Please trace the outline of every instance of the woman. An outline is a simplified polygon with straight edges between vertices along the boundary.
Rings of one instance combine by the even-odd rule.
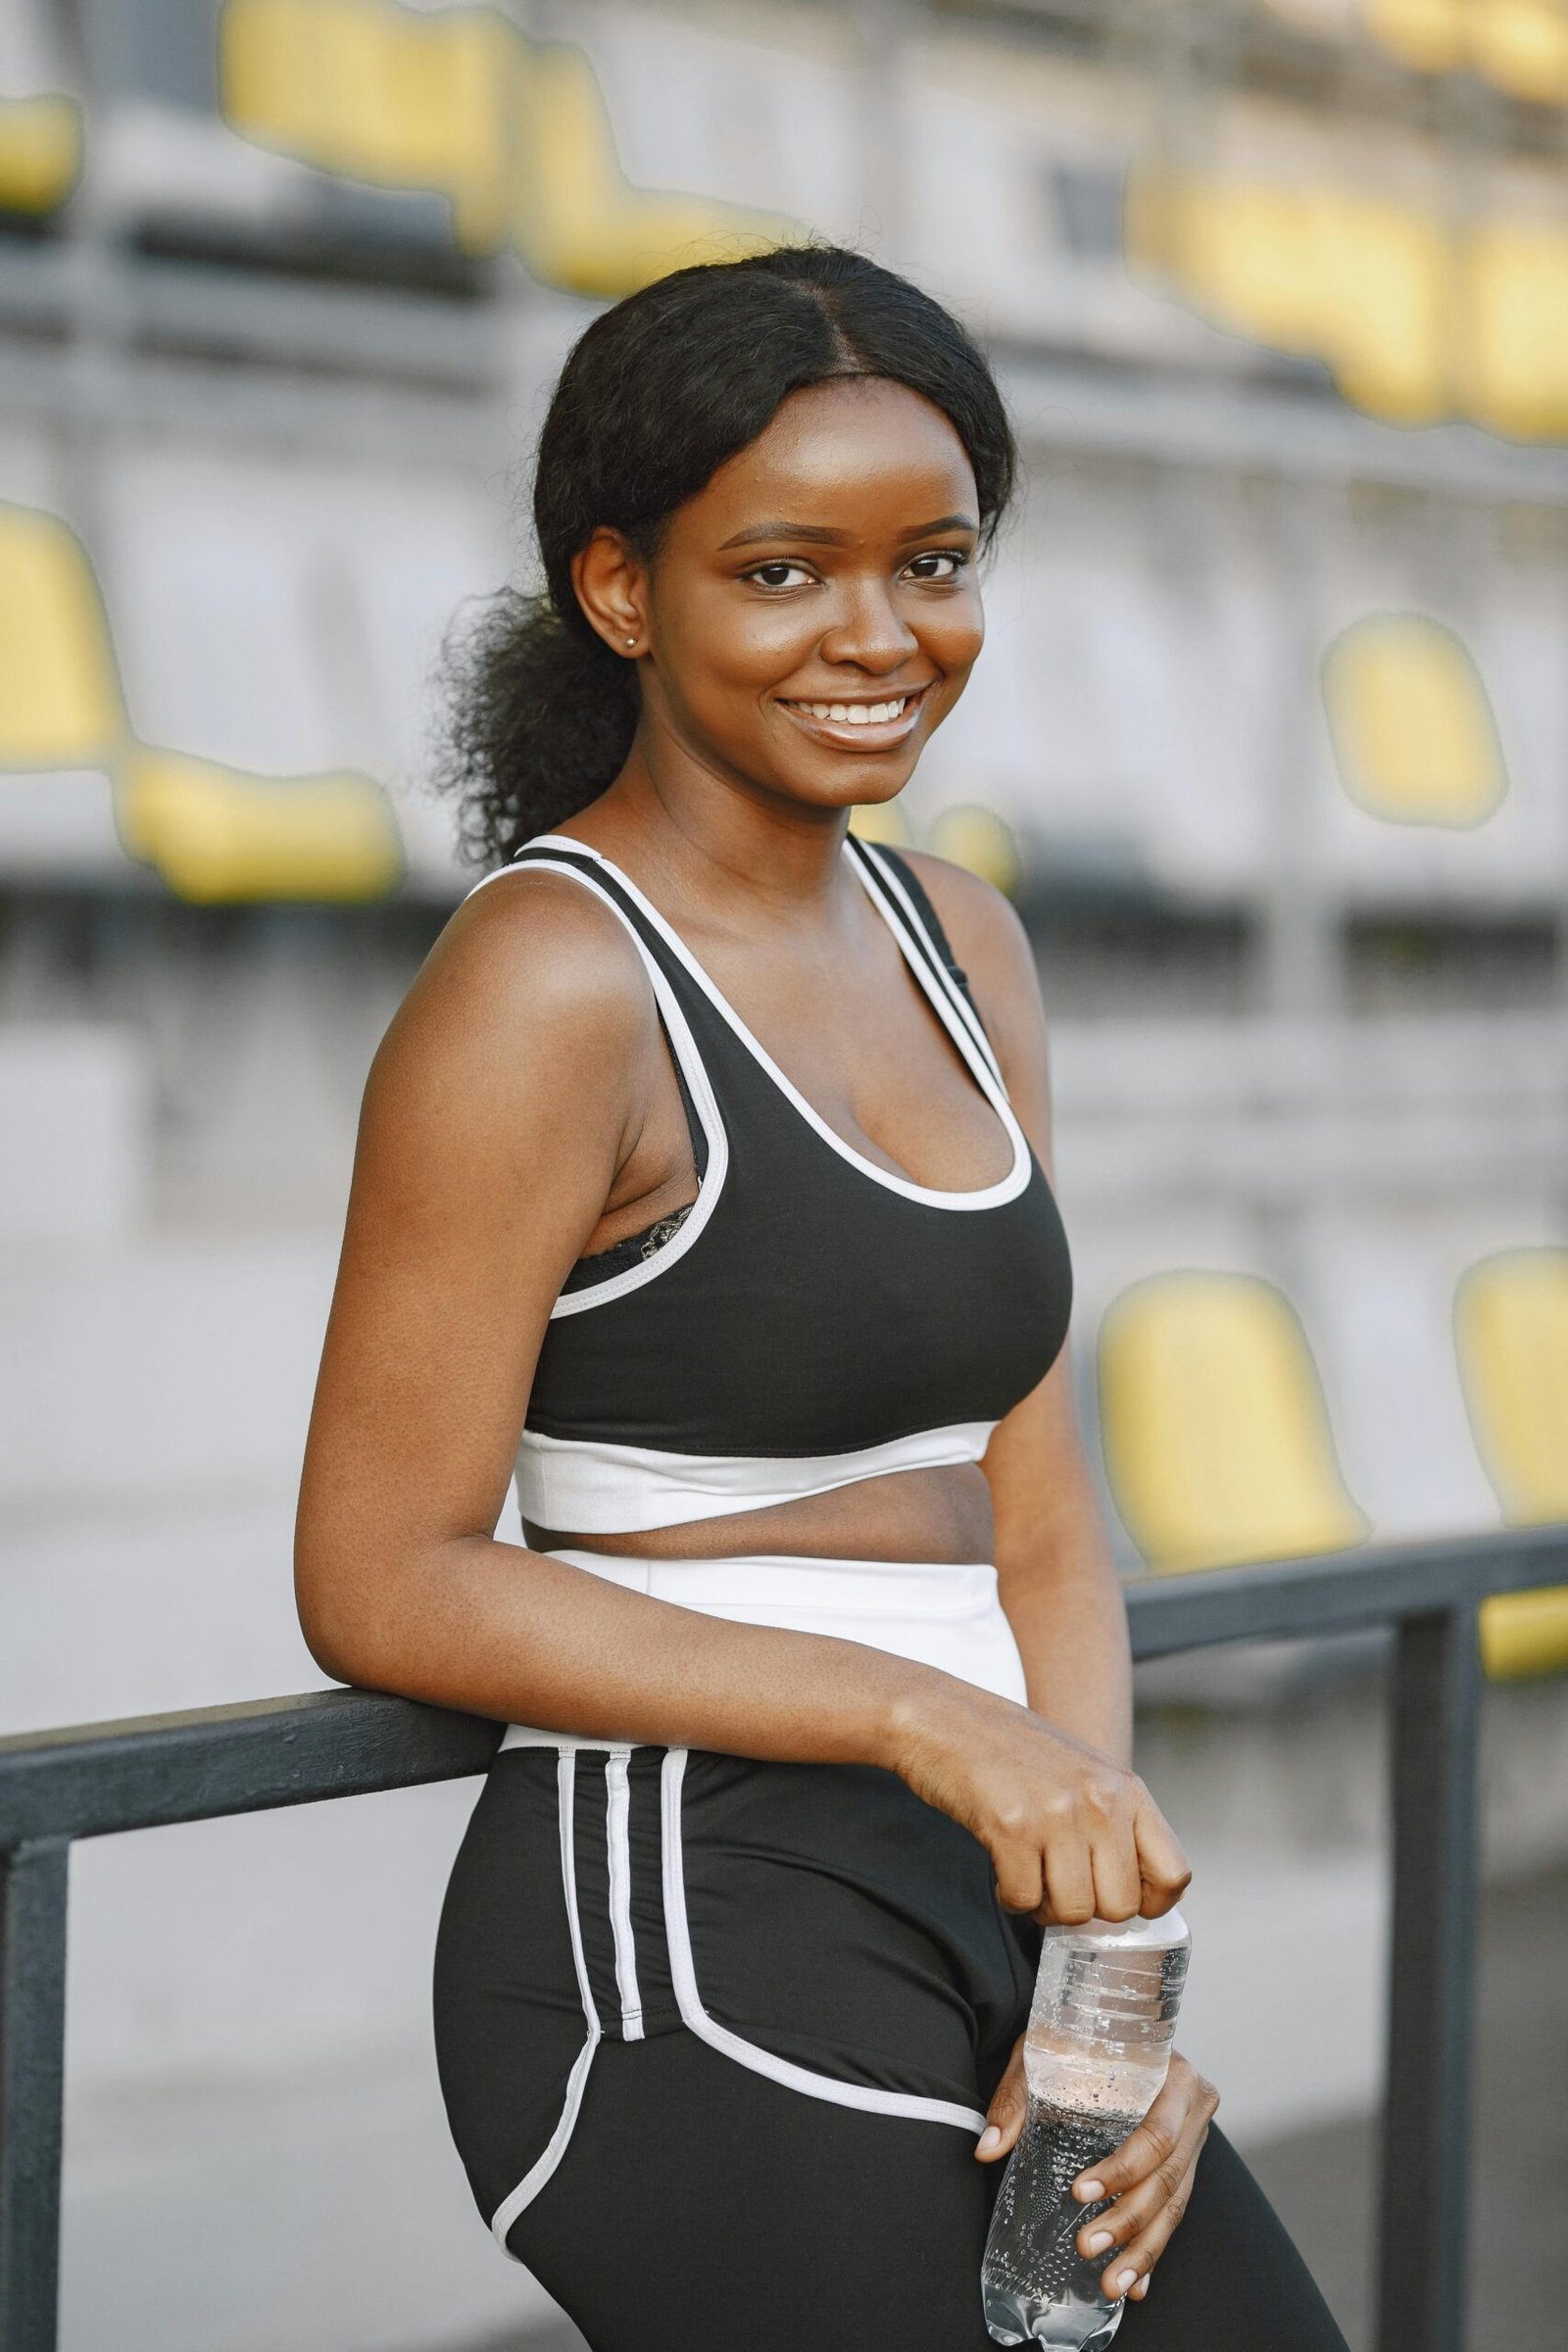
[[[300,1507],[298,1590],[305,1634],[326,1672],[508,1723],[450,1885],[435,1965],[438,2056],[452,2126],[484,2219],[606,2352],[796,2352],[821,2345],[980,2352],[979,2265],[992,2194],[1024,2114],[1019,2045],[1042,1920],[1158,1914],[1188,1884],[1181,1848],[1130,1767],[1129,1660],[1121,1600],[1075,1431],[1066,1357],[1069,1262],[1051,1189],[1045,1029],[1027,941],[1004,901],[961,870],[848,840],[850,808],[892,801],[963,689],[983,639],[978,562],[1008,502],[1015,451],[984,360],[938,305],[860,256],[814,248],[675,273],[600,318],[570,355],[542,434],[534,506],[548,594],[501,600],[478,637],[459,742],[472,841],[501,865],[447,926],[372,1070]],[[1079,2192],[1107,2298],[1129,2297],[1128,2346],[1326,2352],[1342,2341],[1273,2215],[1210,2124],[1216,2095],[1179,2057],[1149,2120]],[[514,1463],[528,1550],[492,1540]]]

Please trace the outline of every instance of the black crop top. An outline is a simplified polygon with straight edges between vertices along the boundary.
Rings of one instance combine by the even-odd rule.
[[[610,859],[565,836],[541,836],[512,862],[572,876],[613,910],[639,947],[688,1104],[701,1188],[688,1210],[576,1267],[558,1299],[539,1357],[517,1464],[518,1503],[529,1522],[589,1533],[630,1532],[759,1507],[897,1470],[979,1460],[996,1423],[1045,1377],[1065,1339],[1072,1289],[1066,1241],[1052,1190],[1012,1113],[995,1057],[928,900],[903,859],[851,838],[844,853],[1013,1146],[1012,1167],[998,1183],[972,1192],[937,1192],[874,1164],[829,1128],[775,1065],[669,925]]]

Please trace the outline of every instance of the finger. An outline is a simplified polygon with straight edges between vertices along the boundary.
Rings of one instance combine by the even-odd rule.
[[[1116,2149],[1073,2186],[1085,2202],[1103,2194],[1120,2193],[1184,2144],[1200,2145],[1221,2102],[1216,2085],[1204,2079],[1182,2053],[1172,2051],[1162,2086],[1141,2123]]]
[[[1148,2228],[1128,2245],[1123,2246],[1102,2275],[1102,2291],[1110,2302],[1129,2295],[1141,2279],[1146,2279],[1163,2253],[1184,2215],[1191,2195],[1192,2174],[1190,2169],[1174,2193],[1166,2200]]]
[[[1092,1854],[1095,1913],[1101,1919],[1117,1922],[1135,1918],[1140,1914],[1144,1893],[1136,1846],[1124,1838],[1113,1840],[1107,1838],[1095,1843]]]
[[[1173,1906],[1191,1883],[1192,1873],[1185,1852],[1154,1802],[1146,1796],[1134,1820],[1134,1836],[1137,1847],[1143,1893],[1141,1908],[1145,1916],[1157,1916]]]
[[[1008,1912],[1038,1914],[1045,1904],[1045,1885],[1042,1858],[1036,1846],[1000,1848],[993,1855],[1000,1903]]]
[[[1068,1836],[1054,1840],[1047,1849],[1045,1857],[1046,1902],[1051,1920],[1066,1924],[1081,1924],[1095,1917],[1095,1884],[1088,1847],[1078,1837]]]
[[[1152,2176],[1116,2198],[1103,2209],[1091,2214],[1076,2234],[1077,2249],[1089,2260],[1106,2257],[1118,2246],[1129,2246],[1153,2225],[1162,2208],[1182,2191],[1183,2183],[1188,2181],[1201,2145],[1200,2139],[1184,2136],[1181,2146]]]
[[[1027,2091],[1023,2061],[1023,2040],[1020,2036],[988,2109],[986,2125],[975,2149],[976,2156],[983,2162],[996,2162],[1008,2153],[1019,2136],[1027,2113]]]
[[[1073,2194],[1085,2204],[1126,2194],[1183,2154],[1183,2140],[1189,2126],[1206,2132],[1207,2122],[1217,2106],[1217,2094],[1183,2063],[1178,2071],[1173,2060],[1173,2071],[1144,2119],[1115,2149],[1073,2181]]]

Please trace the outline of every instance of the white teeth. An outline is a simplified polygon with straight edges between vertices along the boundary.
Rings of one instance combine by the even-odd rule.
[[[909,698],[906,696],[875,705],[812,703],[804,706],[813,717],[833,723],[859,726],[888,723],[902,716]]]

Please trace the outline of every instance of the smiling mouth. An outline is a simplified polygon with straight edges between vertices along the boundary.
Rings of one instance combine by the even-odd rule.
[[[873,700],[781,699],[782,706],[800,720],[827,733],[875,735],[882,738],[906,732],[928,688],[922,687]]]

